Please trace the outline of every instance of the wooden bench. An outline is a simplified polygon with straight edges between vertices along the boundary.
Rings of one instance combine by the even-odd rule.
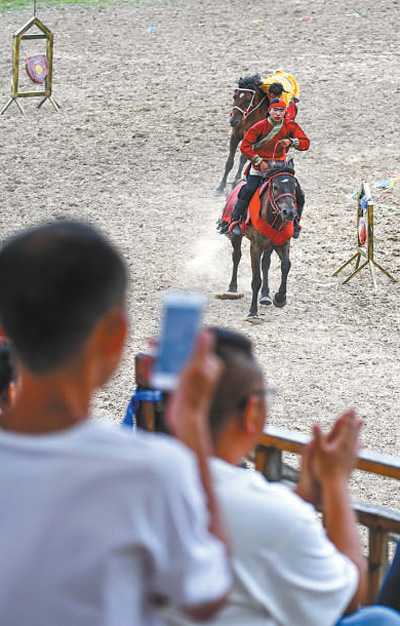
[[[390,541],[396,541],[400,536],[400,512],[386,508],[353,501],[353,507],[358,518],[359,523],[368,529],[368,593],[367,602],[372,604],[388,566],[388,546]],[[269,425],[264,428],[264,434],[256,451],[256,467],[271,481],[282,481],[290,485],[294,486],[297,480],[298,471],[283,461],[283,452],[301,454],[311,438],[304,434]],[[359,453],[357,465],[357,469],[377,475],[400,480],[400,458],[363,449]]]

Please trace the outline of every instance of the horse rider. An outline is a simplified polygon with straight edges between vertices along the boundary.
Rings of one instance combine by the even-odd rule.
[[[256,190],[260,185],[267,170],[276,163],[284,165],[286,161],[286,154],[290,147],[300,151],[306,151],[310,145],[310,141],[296,121],[285,119],[286,105],[282,99],[273,99],[269,105],[267,118],[257,123],[248,130],[241,143],[241,151],[251,163],[246,183],[240,190],[232,214],[229,230],[234,235],[242,235],[241,222],[246,213],[250,201]],[[294,238],[299,237],[301,228],[299,223],[301,218],[305,200],[304,194],[296,178],[296,192],[297,214],[294,223]]]
[[[276,71],[267,73],[262,79],[261,84],[259,87],[264,93],[266,93],[270,101],[275,97],[282,99],[286,105],[286,113],[285,117],[288,119],[295,119],[297,112],[297,103],[299,102],[300,90],[299,86],[294,76],[281,70],[274,70]]]

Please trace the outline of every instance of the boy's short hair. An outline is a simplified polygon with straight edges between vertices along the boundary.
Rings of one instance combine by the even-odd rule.
[[[113,306],[122,306],[127,282],[127,272],[122,258],[105,237],[88,224],[72,221],[59,221],[34,227],[18,234],[5,243],[0,250],[0,322],[6,335],[12,342],[17,357],[32,372],[39,374],[58,366],[72,358],[80,348],[100,318]]]
[[[214,443],[220,432],[234,415],[238,413],[246,402],[249,396],[254,389],[254,379],[262,379],[261,369],[254,355],[251,341],[241,334],[230,330],[219,328],[212,328],[215,338],[215,351],[224,364],[224,368],[213,397],[209,413],[209,424]]]
[[[277,82],[275,82],[271,84],[268,90],[269,93],[274,95],[274,97],[278,97],[279,98],[284,91],[285,91],[281,83]]]

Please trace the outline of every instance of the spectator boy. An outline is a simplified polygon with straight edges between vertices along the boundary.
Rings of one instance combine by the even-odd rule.
[[[109,380],[119,363],[127,326],[125,300],[127,277],[124,261],[106,239],[90,226],[74,222],[58,222],[30,229],[12,238],[0,249],[0,320],[3,333],[13,341],[21,388],[14,405],[4,414],[0,434],[0,620],[11,626],[108,626],[154,626],[160,622],[154,610],[155,602],[175,603],[197,619],[209,616],[220,606],[231,582],[205,458],[209,446],[206,414],[210,395],[222,368],[211,349],[209,336],[203,336],[193,359],[185,371],[170,408],[170,425],[175,434],[195,452],[169,437],[139,433],[134,436],[108,424],[88,419],[92,394]],[[201,487],[198,468],[208,497],[209,511]]]
[[[260,366],[253,355],[250,342],[243,336],[225,331],[216,330],[216,351],[225,366],[210,409],[210,422],[216,455],[211,461],[213,479],[222,508],[231,545],[234,574],[234,583],[228,601],[217,616],[209,622],[209,626],[332,626],[345,614],[356,610],[362,598],[364,566],[355,519],[348,496],[348,480],[357,457],[358,435],[361,424],[351,410],[337,419],[329,435],[324,435],[318,427],[314,426],[314,438],[304,457],[297,494],[282,485],[269,483],[257,472],[236,467],[260,439],[266,419],[265,387]],[[400,625],[400,614],[384,607],[367,607],[338,622],[343,626],[380,625]],[[171,612],[167,618],[170,625],[188,626],[192,622]],[[325,530],[319,522],[312,504],[322,498]]]

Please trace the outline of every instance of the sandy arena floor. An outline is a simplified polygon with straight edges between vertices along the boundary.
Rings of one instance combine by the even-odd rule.
[[[37,15],[55,34],[53,95],[63,108],[57,113],[48,102],[37,111],[38,98],[24,99],[25,117],[14,103],[0,119],[0,152],[1,237],[40,220],[68,216],[88,220],[107,232],[122,251],[130,268],[132,327],[124,361],[117,376],[95,400],[95,410],[121,420],[134,383],[134,356],[158,330],[160,297],[167,288],[201,289],[209,298],[206,321],[244,331],[254,342],[269,382],[280,390],[271,408],[271,423],[307,432],[315,419],[327,426],[339,411],[354,405],[365,422],[363,437],[367,448],[399,455],[400,371],[399,286],[378,271],[378,291],[374,291],[367,268],[343,286],[347,268],[336,278],[331,274],[356,252],[356,206],[349,197],[365,179],[370,185],[375,206],[375,259],[400,280],[400,243],[399,239],[400,181],[387,191],[373,185],[400,172],[399,139],[400,93],[398,33],[399,1],[341,0],[337,2],[294,0],[284,2],[188,0],[146,0],[98,8],[39,9]],[[287,308],[280,310],[271,307],[262,312],[263,323],[254,327],[246,321],[250,300],[251,275],[247,240],[240,270],[240,286],[245,298],[235,302],[215,300],[214,295],[228,287],[231,268],[229,241],[214,231],[224,198],[214,196],[227,156],[230,132],[228,120],[234,86],[239,77],[276,68],[291,72],[300,83],[301,97],[298,120],[312,140],[309,152],[295,155],[296,171],[307,196],[301,237],[292,245]],[[10,96],[12,36],[32,15],[31,10],[0,13],[0,109]],[[398,484],[356,476],[355,495],[400,509]],[[271,272],[272,288],[278,286],[279,268],[275,259]],[[22,55],[43,50],[37,42]]]

